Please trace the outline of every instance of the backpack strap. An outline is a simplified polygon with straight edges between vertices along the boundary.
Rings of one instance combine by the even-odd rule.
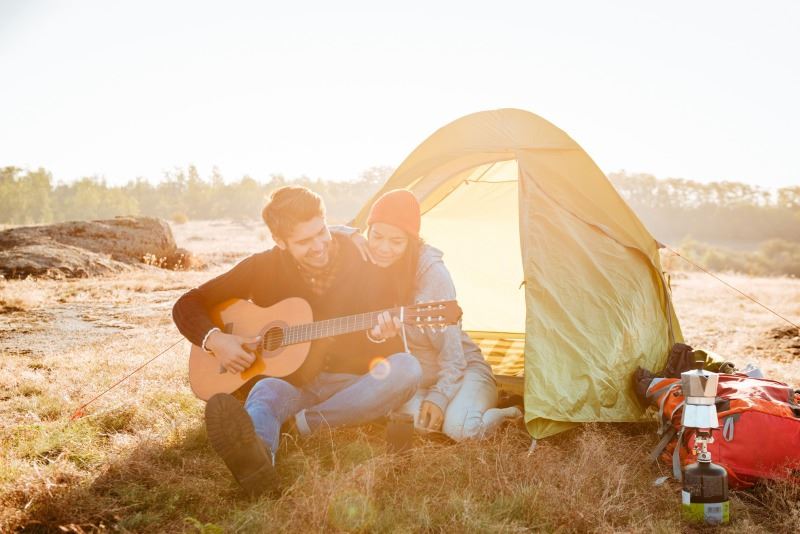
[[[682,447],[682,440],[684,433],[685,428],[681,428],[677,435],[677,441],[675,449],[674,449],[672,458],[673,474],[674,478],[679,481],[682,481],[682,473],[680,457],[680,450]]]
[[[655,447],[650,453],[649,458],[652,461],[657,461],[659,457],[666,447],[672,440],[678,432],[674,427],[670,426],[663,435],[661,439]]]
[[[685,400],[681,401],[678,405],[677,404],[670,414],[668,421],[672,422],[671,421],[677,411],[681,409],[685,404]]]
[[[723,428],[722,433],[723,438],[729,442],[734,440],[734,434],[735,424],[738,420],[740,415],[739,413],[735,413],[728,416],[724,418]]]
[[[645,393],[646,399],[657,395],[660,393],[660,390],[656,391],[653,388],[666,379],[661,377],[656,377],[651,379],[651,381],[649,384]]]
[[[675,388],[682,384],[679,382],[675,382],[667,387],[659,401],[658,415],[658,419],[660,423],[660,427],[658,431],[658,435],[663,435],[667,428],[672,428],[671,419],[677,409],[672,412],[669,419],[665,420],[664,417],[664,407],[668,398],[668,397]]]

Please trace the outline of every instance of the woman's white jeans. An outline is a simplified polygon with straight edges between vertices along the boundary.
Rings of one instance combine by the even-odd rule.
[[[515,407],[500,409],[495,408],[497,401],[497,389],[493,378],[485,372],[467,367],[460,388],[446,409],[442,430],[447,436],[456,441],[482,437],[490,433],[504,421],[518,417],[522,415],[519,409]],[[415,425],[419,429],[419,413],[421,404],[427,395],[428,389],[420,388],[412,399],[407,402],[399,411],[410,414],[414,417]]]

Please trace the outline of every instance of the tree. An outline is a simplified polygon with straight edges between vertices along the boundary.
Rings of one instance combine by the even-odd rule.
[[[23,170],[16,167],[11,166],[0,169],[0,222],[8,224],[33,224],[50,222],[53,218],[51,197],[52,185],[52,178],[49,172],[41,168],[34,171],[28,171],[23,174]]]

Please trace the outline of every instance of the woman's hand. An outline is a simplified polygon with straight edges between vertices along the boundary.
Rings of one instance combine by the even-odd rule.
[[[370,262],[374,264],[375,262],[369,250],[367,238],[362,234],[358,232],[354,232],[354,233],[350,235],[350,238],[355,245],[361,255],[363,260]]]
[[[444,415],[439,406],[432,402],[426,400],[421,403],[419,418],[419,425],[423,428],[430,431],[439,431],[443,425]]]
[[[378,315],[378,323],[369,332],[369,337],[374,342],[382,342],[387,339],[397,336],[402,328],[402,325],[397,317],[391,315],[387,310]]]

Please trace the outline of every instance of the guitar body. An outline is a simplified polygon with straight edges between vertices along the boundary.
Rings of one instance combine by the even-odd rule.
[[[305,361],[311,346],[309,342],[278,347],[276,350],[255,350],[256,359],[252,366],[241,373],[229,373],[222,368],[217,358],[196,345],[192,346],[189,361],[189,381],[194,394],[203,401],[218,393],[233,393],[257,376],[286,377],[298,370]],[[267,308],[260,307],[249,301],[233,299],[220,304],[212,310],[212,320],[224,332],[247,337],[261,336],[273,329],[282,329],[288,326],[310,323],[313,319],[310,305],[302,298],[288,298]]]
[[[461,319],[461,310],[455,301],[438,301],[345,316],[314,322],[310,305],[301,298],[293,297],[281,301],[265,309],[246,300],[232,299],[212,308],[211,319],[223,332],[244,337],[259,337],[261,342],[242,346],[256,356],[252,365],[242,373],[227,373],[216,357],[196,345],[192,346],[189,361],[189,378],[191,387],[196,396],[206,401],[216,393],[228,393],[243,397],[258,377],[279,377],[295,384],[307,382],[323,369],[327,352],[334,337],[367,330],[379,324],[379,316],[387,312],[408,326],[433,329],[455,324]]]

